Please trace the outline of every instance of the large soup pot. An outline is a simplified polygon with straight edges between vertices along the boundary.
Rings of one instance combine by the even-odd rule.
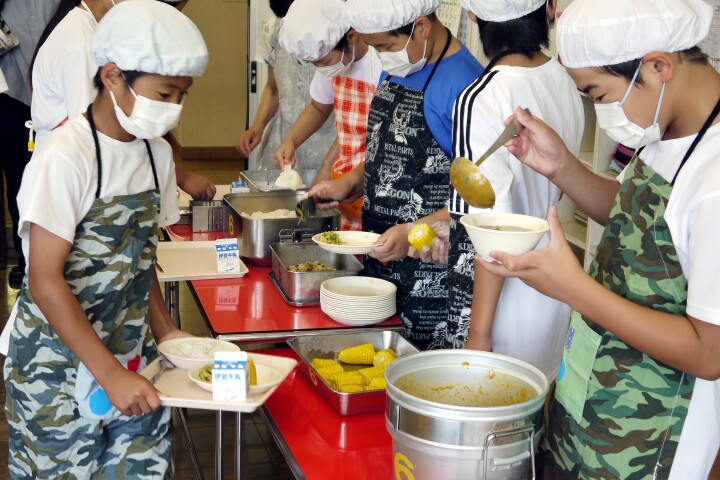
[[[543,425],[543,407],[548,391],[548,380],[540,370],[524,362],[499,354],[468,350],[435,350],[415,354],[391,363],[385,373],[388,397],[386,423],[393,440],[393,464],[396,480],[430,480],[525,479],[534,476],[534,450],[540,439]]]

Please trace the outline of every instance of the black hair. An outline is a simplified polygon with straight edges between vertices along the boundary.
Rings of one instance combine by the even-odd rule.
[[[403,26],[388,32],[387,33],[392,36],[398,36],[403,35],[410,36],[413,30],[413,27],[415,23],[414,21]],[[437,18],[435,11],[425,16],[430,20],[434,22]]]
[[[122,73],[128,85],[132,86],[137,79],[142,76],[146,74],[145,72],[134,71],[130,70],[122,71]],[[101,79],[101,73],[102,67],[100,67],[93,78],[93,84],[100,94],[105,89]]]
[[[602,72],[615,76],[623,77],[631,82],[642,59],[636,59],[612,65],[599,67]],[[698,46],[678,52],[682,61],[686,61],[690,63],[699,64],[708,64],[708,57]],[[643,83],[642,74],[638,74],[635,82],[641,86]]]
[[[269,0],[270,7],[273,12],[278,18],[282,18],[286,16],[288,11],[294,0]]]
[[[525,55],[529,57],[538,52],[544,47],[549,47],[549,26],[545,4],[534,11],[522,17],[502,22],[491,22],[477,18],[477,22],[480,40],[485,54],[489,59],[506,50]]]
[[[345,34],[338,43],[333,49],[333,50],[344,51],[349,44],[348,35],[348,33],[345,33]]]
[[[34,62],[40,49],[52,32],[65,17],[66,15],[76,7],[80,5],[81,1],[79,0],[61,0],[53,15],[48,22],[40,37],[37,45],[34,51],[28,72],[28,79],[29,77],[31,88],[32,86],[32,75]]]

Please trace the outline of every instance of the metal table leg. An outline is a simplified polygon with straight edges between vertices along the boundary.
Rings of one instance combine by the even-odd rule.
[[[222,416],[223,412],[218,409],[216,416],[216,434],[215,475],[216,480],[223,480],[224,476],[223,461],[223,450],[222,433],[223,429],[222,422]]]
[[[186,419],[185,414],[181,408],[172,408],[177,417],[184,436],[186,445],[195,474],[197,480],[204,480],[204,478],[199,462],[198,458]]]
[[[180,329],[179,302],[179,282],[164,282],[165,290],[165,300],[166,306],[176,326]]]
[[[235,460],[235,480],[241,480],[242,460],[241,456],[242,436],[242,413],[237,411],[236,419]]]

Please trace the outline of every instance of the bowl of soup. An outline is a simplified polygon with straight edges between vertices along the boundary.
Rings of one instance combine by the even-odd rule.
[[[466,229],[476,252],[483,260],[494,261],[488,254],[492,251],[505,252],[512,255],[521,255],[534,249],[549,229],[548,221],[540,218],[518,214],[487,211],[463,216],[460,221]]]

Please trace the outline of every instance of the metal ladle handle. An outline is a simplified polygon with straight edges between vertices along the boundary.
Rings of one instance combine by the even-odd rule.
[[[475,163],[476,166],[478,166],[498,149],[504,145],[519,133],[521,126],[517,118],[513,118],[513,120],[508,124],[495,142],[489,147],[485,153],[481,155]],[[523,109],[528,115],[532,115],[528,108]]]

